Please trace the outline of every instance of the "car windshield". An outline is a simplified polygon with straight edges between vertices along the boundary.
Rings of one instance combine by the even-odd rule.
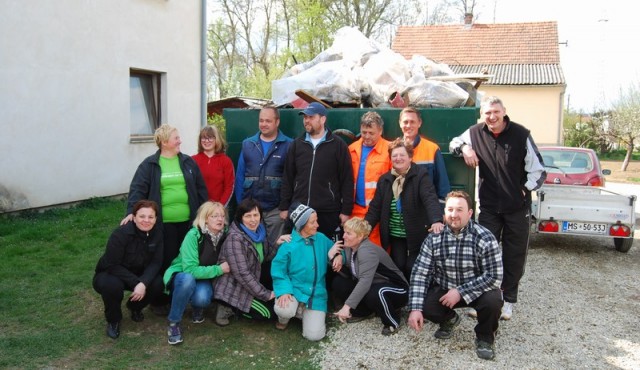
[[[541,154],[546,167],[546,171],[552,173],[559,173],[563,172],[568,174],[575,173],[582,173],[591,171],[594,166],[592,159],[587,153],[577,151],[559,150],[541,150]]]

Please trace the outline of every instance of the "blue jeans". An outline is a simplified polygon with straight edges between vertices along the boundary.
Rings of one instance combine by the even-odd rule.
[[[188,303],[191,303],[192,307],[203,309],[207,307],[211,304],[213,293],[212,280],[208,279],[196,280],[190,273],[180,272],[174,276],[172,291],[172,299],[170,311],[168,317],[168,321],[174,323],[180,322],[184,312]]]

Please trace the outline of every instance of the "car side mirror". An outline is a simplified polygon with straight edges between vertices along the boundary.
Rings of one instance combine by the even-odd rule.
[[[603,169],[602,172],[603,175],[611,175],[611,170],[607,169]]]

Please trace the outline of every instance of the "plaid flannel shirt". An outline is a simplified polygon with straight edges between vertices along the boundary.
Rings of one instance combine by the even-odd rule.
[[[470,219],[468,225],[455,235],[447,225],[440,234],[430,234],[422,244],[420,253],[415,263],[411,277],[409,297],[409,310],[422,310],[426,291],[434,283],[446,290],[456,288],[465,302],[470,303],[486,292],[501,286],[503,271],[501,250],[497,241],[489,230]]]

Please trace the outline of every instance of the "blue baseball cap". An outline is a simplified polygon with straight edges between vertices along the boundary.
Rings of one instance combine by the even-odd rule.
[[[303,114],[308,116],[312,116],[313,115],[318,114],[322,116],[326,116],[327,114],[327,110],[323,104],[316,102],[312,102],[303,110],[299,112],[299,116]]]

